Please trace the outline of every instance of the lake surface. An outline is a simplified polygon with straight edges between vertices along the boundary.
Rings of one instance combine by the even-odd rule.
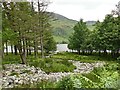
[[[57,44],[57,51],[59,52],[66,51],[70,51],[70,49],[68,49],[68,44]]]
[[[57,45],[57,50],[55,51],[60,52],[72,52],[72,50],[68,49],[68,44],[57,44],[56,47]],[[11,46],[8,46],[8,52],[11,52]],[[111,52],[111,50],[107,50],[107,52]],[[4,52],[6,52],[6,48],[5,47]],[[75,50],[73,50],[73,52],[78,52]],[[97,52],[95,50],[92,52]],[[13,51],[14,53],[14,48]],[[102,50],[101,52],[103,52]]]
[[[57,52],[61,52],[66,51],[64,52],[69,51],[70,52],[72,50],[68,49],[68,44],[57,44]],[[8,52],[11,52],[11,48],[12,47],[8,46]],[[6,52],[6,48],[5,47],[4,52]],[[13,51],[14,53],[14,50]]]

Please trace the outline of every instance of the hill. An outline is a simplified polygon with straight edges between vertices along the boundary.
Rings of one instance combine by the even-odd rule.
[[[66,17],[55,13],[51,13],[54,14],[52,16],[56,19],[53,21],[51,21],[51,24],[53,28],[52,32],[55,40],[57,43],[68,42],[68,40],[69,36],[73,33],[73,29],[74,25],[78,22],[75,20],[69,19]],[[93,29],[93,26],[92,25],[96,22],[94,21],[87,21],[86,23],[89,29]]]

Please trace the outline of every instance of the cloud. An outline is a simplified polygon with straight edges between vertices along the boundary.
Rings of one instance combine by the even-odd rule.
[[[48,11],[52,11],[59,14],[63,15],[71,19],[80,20],[78,19],[83,18],[85,20],[103,20],[105,15],[112,12],[110,11],[113,10],[115,8],[115,4],[117,4],[119,0],[51,0],[51,2],[54,2],[49,6]]]

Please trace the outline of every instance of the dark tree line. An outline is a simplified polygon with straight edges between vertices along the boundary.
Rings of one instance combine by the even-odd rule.
[[[51,14],[46,11],[47,7],[48,7],[49,3],[47,0],[46,2],[43,0],[38,0],[38,2],[3,2],[1,3],[2,7],[2,42],[3,50],[2,55],[4,58],[4,48],[6,48],[6,54],[8,54],[8,45],[11,46],[11,52],[15,54],[15,55],[19,54],[21,58],[21,60],[23,64],[27,63],[26,59],[29,54],[30,56],[33,51],[35,57],[40,57],[44,58],[45,54],[44,56],[45,53],[49,53],[49,51],[54,51],[56,48],[55,42],[52,36],[51,31],[52,28],[50,24],[50,21],[52,18]],[[40,50],[41,55],[38,55],[38,51]],[[37,10],[34,8],[37,7]],[[14,53],[13,51],[14,49]]]
[[[114,57],[118,57],[120,52],[120,1],[117,6],[117,9],[112,11],[112,14],[110,14],[106,15],[104,21],[102,22],[97,21],[95,25],[95,29],[92,31],[88,30],[85,22],[82,21],[84,20],[80,20],[74,27],[74,32],[70,38],[69,41],[69,45],[68,45],[70,49],[75,50],[77,50],[80,55],[80,50],[82,54],[87,53],[92,54],[93,51],[100,53],[98,54],[104,53],[105,56],[108,52],[106,51],[109,50],[109,54],[110,54]]]

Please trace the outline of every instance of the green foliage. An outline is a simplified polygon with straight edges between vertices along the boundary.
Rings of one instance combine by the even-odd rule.
[[[55,38],[56,42],[61,43],[61,38],[63,38],[63,40],[67,41],[69,40],[67,40],[69,36],[70,36],[73,31],[73,27],[77,21],[71,20],[61,15],[53,13],[53,15],[56,20],[55,21],[51,21],[52,28],[53,26],[52,32],[54,36],[54,40]]]
[[[119,66],[115,63],[114,65],[109,63],[109,64],[101,68],[98,68],[94,69],[94,71],[88,74],[82,74],[84,75],[78,74],[80,75],[74,75],[68,76],[64,78],[60,81],[57,83],[57,87],[62,88],[67,88],[65,89],[69,88],[73,89],[74,88],[112,88],[116,89],[120,88],[119,82],[120,80],[120,76],[118,72],[118,71],[115,66]]]
[[[120,63],[120,55],[117,59],[118,63]]]
[[[11,89],[16,90],[18,90],[20,88],[40,88],[41,90],[50,89],[56,88],[56,82],[54,82],[47,80],[41,80],[40,82],[31,84],[25,84],[16,86],[13,88]]]
[[[66,90],[73,90],[74,88],[74,84],[73,79],[69,76],[66,77],[62,79],[62,80],[57,83],[56,87],[59,88],[64,88]]]
[[[52,58],[58,59],[69,60],[77,60],[83,62],[89,62],[90,63],[98,61],[102,61],[111,62],[116,60],[114,59],[109,56],[101,57],[103,56],[93,55],[79,55],[75,53],[63,52],[61,53],[59,53],[52,56]]]
[[[44,11],[45,9],[39,11],[39,13],[34,11],[34,5],[31,8],[31,3],[29,2],[14,2],[16,3],[10,2],[3,2],[2,5],[3,7],[2,12],[3,18],[3,35],[2,33],[3,38],[2,42],[3,48],[5,43],[7,45],[8,43],[13,46],[16,46],[19,51],[19,54],[21,58],[22,63],[26,63],[26,54],[29,48],[34,48],[34,52],[37,53],[38,49],[40,49],[42,53],[42,57],[44,57],[44,52],[47,51],[45,52],[49,53],[49,51],[53,51],[56,50],[56,44],[52,36],[51,31],[52,28],[50,22],[51,14],[46,11]],[[43,6],[43,8],[46,8],[48,6]],[[33,2],[33,4],[37,3],[35,2]],[[42,48],[37,48],[40,46]],[[38,6],[39,8],[39,5]],[[37,55],[36,56],[37,58]]]
[[[39,67],[43,70],[48,73],[53,72],[72,72],[76,67],[71,63],[67,61],[61,59],[61,60],[54,59],[50,58],[46,58],[46,59],[40,61]]]
[[[68,41],[69,37],[74,31],[73,26],[74,28],[74,26],[77,22],[77,21],[70,19],[67,18],[61,15],[54,13],[53,14],[55,15],[53,15],[56,20],[51,22],[52,27],[53,27],[52,31],[55,41],[59,43],[63,43],[61,42],[64,41],[68,43],[70,43]],[[95,29],[94,28],[93,24],[94,24],[92,21],[88,22],[90,21],[85,22],[87,23],[87,27],[91,30]]]
[[[14,75],[18,76],[20,74],[16,72],[12,72],[10,75],[10,76],[14,76]]]
[[[51,51],[55,51],[56,49],[56,43],[53,37],[52,36],[50,31],[47,31],[46,35],[45,33],[45,37],[44,41],[45,39],[44,44],[44,48],[47,53],[49,53]]]
[[[18,55],[8,54],[10,55],[5,55],[2,61],[2,64],[12,64],[21,63],[20,58]]]
[[[82,88],[84,89],[88,88],[93,90],[93,88],[98,89],[102,88],[102,90],[110,90],[108,89],[116,90],[120,88],[119,81],[120,83],[120,76],[118,71],[116,67],[120,64],[114,63],[108,63],[103,67],[99,68],[95,68],[91,73],[86,74],[82,74],[70,75],[63,78],[60,81],[56,82],[52,82],[48,80],[42,80],[42,81],[37,83],[36,85],[36,83],[27,85],[22,85],[18,87],[25,88],[25,87],[28,88],[28,87],[33,88],[33,87],[36,88],[58,88],[66,90],[74,90],[78,88]],[[48,60],[47,62],[49,62]]]
[[[87,34],[88,29],[86,24],[87,23],[83,22],[82,18],[74,27],[74,32],[70,38],[69,40],[69,44],[68,47],[73,50],[76,50],[80,52],[80,50],[83,48],[81,48],[84,42],[85,38]]]

